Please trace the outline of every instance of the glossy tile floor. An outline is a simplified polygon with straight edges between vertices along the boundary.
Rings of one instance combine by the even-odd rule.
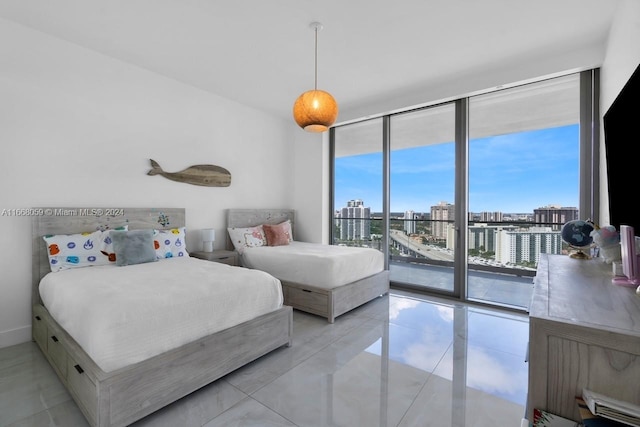
[[[333,325],[318,317],[294,311],[294,338],[292,347],[281,348],[134,424],[138,426],[226,426],[372,426],[496,427],[519,426],[525,410],[528,377],[525,356],[528,338],[528,318],[524,315],[487,309],[392,289],[389,295],[379,298],[337,319]],[[86,421],[34,343],[29,342],[0,350],[0,426],[87,426]]]

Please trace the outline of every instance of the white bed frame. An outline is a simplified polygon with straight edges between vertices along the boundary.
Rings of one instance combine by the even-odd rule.
[[[329,323],[334,323],[335,318],[365,303],[389,292],[389,270],[384,270],[379,273],[347,284],[330,289],[315,286],[310,283],[303,284],[281,280],[283,288],[285,304],[299,310],[326,317]],[[290,209],[227,209],[227,227],[249,227],[264,224],[277,224],[287,220],[291,221],[293,233],[295,237],[295,211]],[[233,245],[227,235],[227,247],[233,250]]]
[[[109,209],[98,210],[73,208],[41,208],[45,214],[32,218],[33,264],[32,291],[33,308],[32,329],[33,337],[91,425],[100,427],[126,426],[280,347],[291,345],[292,323],[292,308],[288,306],[236,326],[202,338],[196,341],[138,363],[107,373],[101,370],[79,345],[55,322],[43,305],[38,291],[39,281],[50,269],[43,234],[69,234],[116,227],[128,224],[130,229],[179,227],[185,225],[185,210],[175,208],[161,209],[145,208],[125,209],[112,215],[104,215]],[[92,213],[103,212],[101,217]]]

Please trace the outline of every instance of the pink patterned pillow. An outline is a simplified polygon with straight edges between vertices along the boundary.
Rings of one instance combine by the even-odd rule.
[[[292,241],[291,224],[288,220],[284,222],[276,225],[263,224],[263,228],[266,238],[268,246],[275,246],[288,245]]]

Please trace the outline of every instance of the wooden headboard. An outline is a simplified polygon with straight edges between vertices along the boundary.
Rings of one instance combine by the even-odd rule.
[[[147,228],[160,229],[167,229],[185,226],[185,210],[181,208],[125,208],[121,209],[107,208],[73,208],[46,207],[32,209],[36,213],[32,217],[32,304],[41,303],[39,292],[39,283],[43,276],[51,271],[45,242],[42,237],[46,235],[67,234],[72,234],[110,229],[126,225],[131,229],[143,229]]]
[[[233,228],[244,227],[250,227],[265,224],[278,224],[290,219],[293,234],[295,237],[295,211],[292,209],[227,209],[227,227]],[[227,233],[226,241],[228,249],[233,250],[234,248]]]

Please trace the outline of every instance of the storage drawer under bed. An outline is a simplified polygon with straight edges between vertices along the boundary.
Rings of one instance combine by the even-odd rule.
[[[45,321],[39,313],[34,313],[32,319],[32,332],[33,338],[40,348],[44,354],[47,352],[47,327]]]
[[[57,327],[44,308],[40,306],[34,306],[32,331],[33,337],[62,381],[73,395],[80,408],[92,425],[96,424],[97,410],[97,390],[96,383],[78,362],[72,356],[68,347],[68,336]]]
[[[308,311],[321,314],[325,314],[328,312],[329,304],[329,295],[325,293],[319,293],[319,292],[306,289],[289,286],[283,284],[283,288],[285,301],[285,304],[298,308],[304,308]]]
[[[57,329],[48,326],[47,329],[48,334],[47,341],[47,353],[53,365],[58,371],[62,378],[66,378],[67,372],[67,353],[61,341],[61,336]]]
[[[80,403],[83,411],[91,423],[95,423],[97,407],[97,391],[95,383],[78,363],[70,356],[67,357],[68,364],[67,369],[67,376],[69,388],[76,396],[76,401]]]

